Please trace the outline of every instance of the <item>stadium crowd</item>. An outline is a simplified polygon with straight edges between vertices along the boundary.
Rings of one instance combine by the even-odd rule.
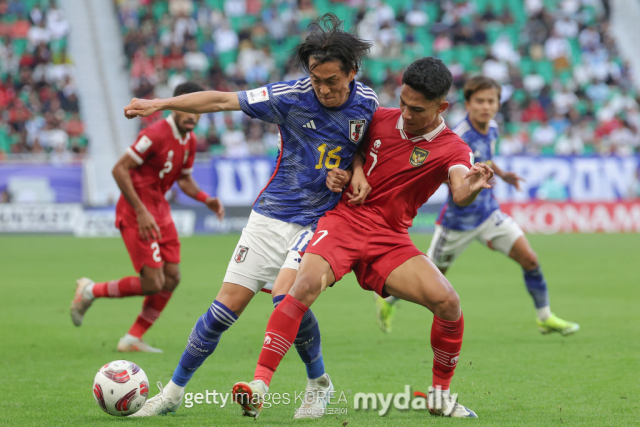
[[[435,55],[444,60],[454,74],[457,89],[450,94],[452,106],[447,118],[450,125],[461,119],[463,112],[461,87],[468,76],[482,72],[503,84],[502,106],[499,118],[502,134],[497,153],[505,155],[521,153],[567,155],[600,154],[630,155],[640,150],[640,109],[627,64],[618,54],[615,43],[608,30],[608,2],[599,0],[487,0],[407,1],[349,0],[342,1],[214,0],[115,0],[122,29],[125,53],[129,61],[132,91],[139,97],[167,97],[178,83],[192,78],[216,90],[243,90],[271,82],[296,78],[301,74],[289,62],[290,53],[315,17],[328,10],[335,12],[350,27],[358,27],[359,35],[375,43],[359,79],[375,89],[383,106],[397,106],[401,69],[418,56]],[[277,129],[248,120],[241,114],[203,116],[198,128],[199,150],[236,156],[276,151]]]
[[[67,54],[67,44],[70,27],[62,12],[54,0],[0,0],[0,161],[9,153],[16,155],[30,153],[29,159],[50,161],[54,164],[70,163],[80,154],[84,153],[88,142],[84,131],[74,77],[74,68]]]

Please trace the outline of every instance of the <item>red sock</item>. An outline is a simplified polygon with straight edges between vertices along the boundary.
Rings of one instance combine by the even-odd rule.
[[[273,312],[270,316],[265,335],[264,344],[260,354],[257,367],[255,372],[254,379],[264,381],[268,386],[277,367],[284,356],[289,349],[296,337],[303,317],[308,308],[301,302],[290,295],[286,295],[282,301]]]
[[[136,276],[130,276],[117,280],[100,283],[95,283],[93,289],[93,295],[97,298],[103,297],[110,298],[118,298],[139,295],[143,295],[140,278]]]
[[[168,302],[172,295],[172,292],[168,291],[163,291],[155,294],[146,296],[143,302],[142,309],[136,320],[129,330],[129,334],[138,338],[141,338],[144,333],[153,325]]]
[[[433,387],[448,390],[458,361],[462,343],[464,327],[464,320],[462,315],[457,321],[448,321],[435,316],[432,324],[431,337],[431,345],[434,353],[433,368]]]

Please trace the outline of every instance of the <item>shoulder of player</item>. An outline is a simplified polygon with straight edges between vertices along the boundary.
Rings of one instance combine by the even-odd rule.
[[[270,86],[271,95],[274,97],[280,97],[284,95],[288,95],[288,97],[298,97],[303,96],[313,90],[309,76],[298,80],[294,80],[283,82],[275,83]]]
[[[361,83],[356,81],[355,83],[356,97],[357,97],[369,100],[374,101],[376,105],[379,105],[378,97],[374,90],[365,85]]]
[[[172,130],[166,119],[158,120],[157,121],[146,127],[139,132],[139,137],[146,136],[154,142],[159,142],[167,136],[167,133],[172,136]]]
[[[438,136],[438,138],[442,143],[447,145],[448,150],[460,149],[466,151],[471,151],[469,146],[462,137],[452,130],[446,127]]]
[[[391,108],[381,107],[376,110],[373,116],[373,121],[375,122],[389,119],[393,119],[397,121],[401,113],[400,108]]]
[[[462,138],[462,137],[470,132],[475,132],[474,130],[469,123],[467,119],[465,119],[459,123],[455,126],[451,128],[451,131],[457,135]]]

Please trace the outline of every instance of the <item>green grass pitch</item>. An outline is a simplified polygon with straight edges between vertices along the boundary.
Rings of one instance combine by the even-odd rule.
[[[515,263],[474,243],[451,269],[448,278],[459,293],[465,315],[465,340],[452,388],[462,403],[477,411],[480,419],[457,421],[476,425],[638,425],[640,413],[640,264],[638,235],[596,235],[530,236],[550,286],[552,310],[562,317],[581,323],[581,331],[572,337],[542,336],[536,330],[533,307]],[[208,308],[217,291],[238,236],[204,236],[183,239],[182,284],[145,340],[165,350],[163,354],[119,354],[114,350],[118,340],[128,329],[140,309],[141,297],[97,301],[87,314],[83,327],[73,327],[68,312],[77,278],[85,275],[99,282],[133,274],[123,243],[118,239],[77,239],[69,237],[0,236],[2,334],[0,340],[0,425],[292,425],[293,404],[271,407],[256,421],[241,417],[237,405],[195,405],[166,416],[140,420],[113,418],[101,412],[91,394],[93,376],[104,363],[122,358],[137,362],[149,376],[152,395],[156,394],[155,381],[168,382],[196,318]],[[430,381],[432,355],[429,343],[431,316],[427,310],[407,303],[400,304],[392,335],[381,334],[375,322],[372,294],[361,290],[351,274],[333,288],[323,293],[313,308],[321,324],[325,364],[338,392],[344,392],[348,402],[337,405],[348,413],[298,423],[336,426],[446,424],[456,421],[431,417],[425,412],[392,410],[385,416],[353,408],[353,392],[400,393],[409,384],[412,390],[425,391]],[[272,305],[268,296],[260,293],[223,339],[214,355],[197,372],[187,392],[229,391],[236,381],[251,379]],[[289,352],[272,381],[271,392],[293,392],[305,388],[304,370],[295,351]],[[430,236],[413,236],[417,245],[426,252]]]

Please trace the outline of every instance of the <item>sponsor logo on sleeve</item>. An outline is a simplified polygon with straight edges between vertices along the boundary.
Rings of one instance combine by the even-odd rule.
[[[135,145],[135,148],[138,153],[142,154],[146,152],[148,148],[152,145],[152,141],[146,136],[142,136]]]
[[[248,103],[251,104],[262,102],[269,100],[269,96],[268,91],[266,87],[250,90],[246,92],[247,96]]]

